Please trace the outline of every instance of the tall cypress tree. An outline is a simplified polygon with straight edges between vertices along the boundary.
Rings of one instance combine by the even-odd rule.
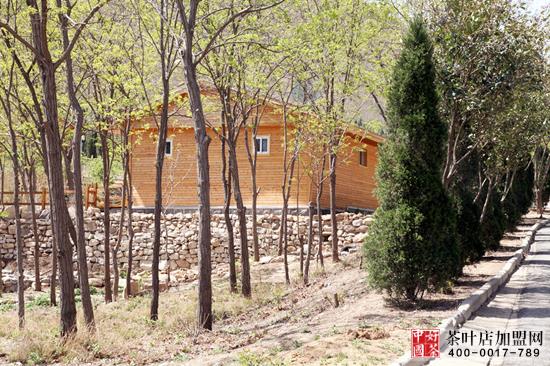
[[[434,64],[432,58],[432,45],[422,20],[418,18],[410,22],[410,28],[404,39],[404,48],[395,67],[388,102],[389,115],[388,138],[381,148],[377,171],[378,185],[377,194],[380,204],[365,244],[365,258],[369,282],[376,288],[385,289],[390,297],[397,299],[415,300],[423,295],[425,291],[444,287],[459,271],[459,258],[456,240],[455,216],[452,204],[444,189],[441,181],[446,128],[438,115]]]

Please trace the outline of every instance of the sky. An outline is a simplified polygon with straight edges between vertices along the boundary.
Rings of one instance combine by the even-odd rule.
[[[533,13],[538,13],[544,6],[548,6],[550,4],[550,0],[528,0],[527,2],[529,6],[529,10]]]

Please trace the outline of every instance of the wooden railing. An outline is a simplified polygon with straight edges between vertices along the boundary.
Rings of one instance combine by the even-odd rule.
[[[98,189],[98,185],[97,184],[88,187],[86,192],[85,202],[88,202],[86,208],[90,206],[95,207],[102,209],[106,206],[104,201],[105,197],[105,194],[100,194]],[[122,196],[110,193],[109,200],[110,208],[122,208]],[[125,205],[127,206],[127,200],[124,201]]]
[[[34,202],[35,206],[40,206],[43,210],[49,203],[48,198],[47,200],[48,194],[46,188],[42,188],[41,191],[29,192],[23,191],[19,192],[20,196],[20,200],[19,205],[22,206],[30,206],[31,202],[30,195],[34,195]],[[13,199],[14,192],[6,191],[1,192],[0,199],[0,206],[9,206],[14,204]],[[8,199],[6,202],[6,196],[11,196],[11,201]],[[28,196],[28,200],[24,200],[25,195]],[[39,195],[38,200],[35,196]]]
[[[86,187],[84,201],[86,210],[89,206],[93,207],[97,207],[98,199],[98,187],[97,183],[94,185],[87,185]]]
[[[36,191],[32,192],[24,191],[19,192],[20,196],[19,206],[31,206],[31,195],[34,195],[34,205],[42,208],[40,209],[45,209],[49,204],[49,193],[46,188],[42,187],[40,191]],[[86,185],[83,191],[83,199],[85,207],[98,207],[98,188],[97,183],[93,185]],[[13,199],[14,191],[5,191],[0,193],[0,207],[11,206],[14,204]],[[65,196],[69,197],[76,192],[73,190],[65,190]],[[112,202],[114,198],[117,198],[119,202],[121,197],[110,197]]]

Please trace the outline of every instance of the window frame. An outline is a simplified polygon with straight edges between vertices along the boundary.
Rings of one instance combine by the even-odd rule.
[[[165,157],[170,157],[173,155],[173,151],[174,147],[173,138],[167,138],[164,150]],[[170,153],[167,153],[166,151],[169,143],[170,145]]]
[[[81,137],[80,146],[80,150],[81,156],[84,156],[85,154],[85,148],[86,138],[87,138],[85,134],[82,134]]]
[[[365,149],[363,149],[359,151],[359,165],[363,167],[367,167],[368,165],[368,157],[367,150]],[[365,158],[362,158],[363,157]]]
[[[257,155],[269,155],[270,153],[270,135],[257,135],[254,140],[254,150]],[[257,149],[257,145],[256,145],[258,140],[262,140],[265,139],[267,140],[267,151],[258,151]],[[260,150],[261,148],[261,143],[260,145]]]

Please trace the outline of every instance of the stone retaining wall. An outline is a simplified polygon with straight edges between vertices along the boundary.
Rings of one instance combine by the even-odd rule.
[[[176,213],[167,215],[163,223],[161,254],[161,269],[168,267],[172,269],[186,269],[196,266],[198,261],[197,252],[197,215],[189,213]],[[133,250],[134,264],[136,271],[150,269],[152,257],[153,215],[145,213],[135,213],[133,227],[135,232]],[[340,213],[337,217],[340,250],[353,250],[362,243],[373,216],[364,214]],[[89,209],[86,214],[86,229],[87,252],[91,272],[98,272],[102,270],[104,251],[104,232],[102,220],[104,214],[95,209]],[[275,214],[258,215],[258,230],[261,255],[277,255],[280,224],[280,216]],[[222,215],[214,214],[212,218],[212,260],[214,264],[227,262],[227,238],[226,225]],[[0,260],[7,262],[15,261],[15,226],[12,220],[0,219]],[[307,239],[307,216],[289,216],[289,253],[297,253],[299,246],[299,235],[301,235],[305,244]],[[38,219],[38,226],[42,258],[51,256],[52,235],[48,219]],[[34,242],[30,218],[26,215],[23,219],[24,245],[25,260],[32,266]],[[324,249],[326,253],[330,253],[330,236],[331,228],[329,215],[323,215]],[[128,238],[124,234],[118,254],[118,260],[123,269],[127,265]],[[116,243],[118,228],[119,213],[113,213],[111,217],[111,247]],[[236,214],[231,216],[234,224],[236,252],[239,256],[239,231]],[[251,230],[252,226],[251,217],[247,215],[247,223],[249,246],[252,246]],[[314,231],[318,232],[318,223],[314,220]],[[314,239],[317,243],[317,234]]]

